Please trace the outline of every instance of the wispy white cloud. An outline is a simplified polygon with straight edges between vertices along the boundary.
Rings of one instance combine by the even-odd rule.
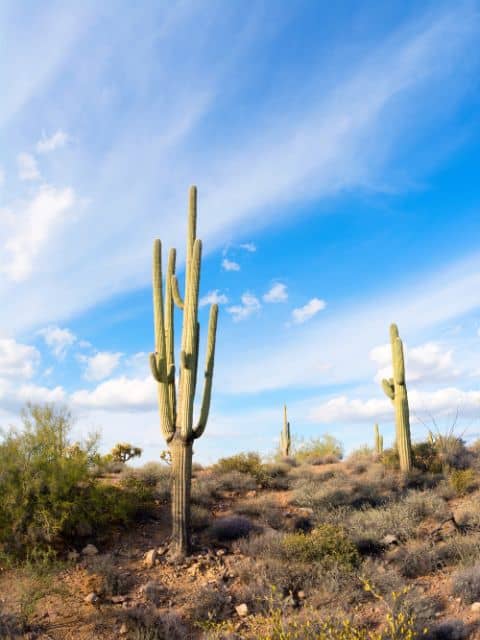
[[[123,376],[107,380],[101,383],[93,391],[83,390],[78,390],[71,395],[71,400],[74,406],[89,408],[95,408],[125,410],[151,409],[155,407],[157,401],[155,383],[150,374],[149,376],[143,379],[135,378],[130,378]]]
[[[412,348],[404,345],[404,349],[406,364],[408,368],[408,378],[410,382],[422,381],[426,381],[430,383],[446,380],[450,380],[459,376],[461,372],[455,365],[453,361],[453,349],[444,350],[440,344],[433,342],[428,342]],[[375,348],[370,353],[370,358],[380,367],[375,376],[375,380],[379,382],[384,378],[389,378],[392,374],[391,347],[389,343]]]
[[[241,297],[241,305],[234,305],[227,308],[227,312],[231,314],[235,322],[238,322],[247,318],[260,310],[261,304],[257,297],[250,293],[246,291]]]
[[[51,235],[59,231],[76,200],[73,190],[69,188],[58,189],[44,184],[38,190],[30,201],[18,204],[13,211],[7,211],[7,221],[5,239],[3,247],[7,254],[2,258],[0,252],[0,269],[12,282],[19,282],[29,277],[32,272],[35,262],[41,252],[47,248]],[[52,299],[50,304],[54,305],[56,300]],[[37,287],[37,279],[33,285]],[[59,250],[58,246],[55,251]]]
[[[78,359],[86,365],[84,375],[87,380],[94,381],[99,381],[109,377],[118,366],[123,355],[121,352],[113,352],[101,351],[91,356],[79,355]]]
[[[35,157],[28,153],[20,153],[17,157],[17,162],[18,172],[20,180],[25,181],[32,181],[40,179],[40,174]]]
[[[217,304],[220,305],[228,303],[228,297],[224,294],[220,293],[218,289],[211,291],[204,296],[200,298],[199,302],[199,306],[201,307],[213,304]]]
[[[430,415],[436,418],[454,414],[457,410],[462,418],[478,417],[480,408],[480,390],[464,390],[454,387],[445,387],[429,391],[416,389],[409,390],[409,402],[412,421],[417,418],[429,420]],[[367,399],[351,398],[345,395],[340,395],[318,404],[309,411],[309,420],[313,422],[328,423],[371,422],[377,420],[392,422],[394,418],[392,403],[388,398],[382,396]]]
[[[59,129],[54,133],[50,136],[48,138],[44,132],[41,138],[37,143],[36,148],[37,153],[41,153],[45,154],[53,151],[66,145],[70,138],[63,130]]]
[[[267,303],[274,303],[285,302],[288,298],[287,288],[285,284],[281,283],[275,283],[268,292],[263,295],[263,301]]]
[[[325,301],[318,298],[313,298],[303,306],[292,311],[292,318],[294,323],[298,324],[302,324],[306,322],[315,316],[319,311],[323,310],[326,306]]]
[[[76,336],[67,328],[63,328],[53,325],[38,330],[38,334],[42,336],[45,342],[50,348],[56,357],[60,359],[64,358],[68,350],[76,341]]]
[[[31,378],[37,368],[40,361],[40,355],[37,349],[32,346],[20,343],[11,338],[0,338],[0,378],[4,377],[8,379],[14,378],[19,379]]]
[[[256,252],[257,248],[255,244],[251,242],[246,243],[240,244],[240,248],[241,248],[251,253]]]
[[[427,105],[425,98],[436,87],[447,87],[453,103],[464,95],[467,83],[461,82],[458,71],[477,64],[473,57],[464,54],[478,37],[478,13],[471,3],[463,3],[453,11],[445,8],[402,26],[389,38],[378,41],[368,56],[351,58],[340,71],[336,85],[306,88],[307,99],[295,102],[285,100],[263,121],[261,112],[268,104],[259,105],[260,115],[244,129],[239,128],[236,144],[220,136],[202,147],[199,125],[205,113],[216,115],[216,95],[234,74],[249,49],[251,29],[247,25],[224,58],[221,67],[209,64],[212,51],[204,42],[214,43],[222,25],[189,3],[173,4],[161,19],[161,31],[155,63],[160,65],[163,91],[154,105],[144,91],[157,70],[145,47],[138,47],[133,57],[124,32],[113,38],[108,54],[104,54],[87,39],[80,48],[84,61],[80,67],[92,73],[82,74],[69,58],[87,29],[93,5],[87,10],[59,11],[58,24],[53,10],[19,35],[18,42],[29,42],[43,54],[28,52],[27,59],[21,58],[22,48],[10,42],[8,58],[18,60],[23,72],[11,71],[5,84],[13,89],[0,108],[0,123],[4,123],[28,104],[29,99],[57,80],[62,87],[68,79],[69,107],[73,121],[86,86],[96,89],[92,120],[104,127],[106,153],[97,156],[86,148],[78,152],[74,166],[87,182],[85,190],[92,198],[92,205],[73,230],[63,228],[56,253],[45,273],[39,269],[37,280],[20,290],[0,284],[0,297],[10,301],[1,323],[8,328],[22,328],[77,313],[116,293],[145,285],[150,279],[145,252],[145,237],[156,237],[160,223],[165,245],[181,246],[184,236],[176,214],[184,209],[184,186],[192,172],[192,156],[201,188],[199,201],[202,238],[207,252],[221,246],[241,229],[242,237],[251,228],[269,224],[280,215],[294,215],[299,208],[289,206],[354,188],[385,189],[385,168],[397,149],[404,150],[402,133],[420,125],[420,117],[412,123],[409,106],[414,102],[432,124],[452,108],[441,101]],[[135,82],[137,100],[128,101],[117,122],[111,121],[112,108],[121,102],[109,78],[111,56],[119,58],[128,78]],[[200,16],[210,37],[189,39],[190,54],[184,67],[169,74],[167,61]],[[55,47],[38,38],[39,29],[50,33],[49,26],[55,31],[58,42]],[[163,204],[161,220],[149,213],[160,200]],[[134,150],[144,161],[133,167],[130,159]],[[74,129],[67,114],[61,124],[65,131]],[[47,298],[53,301],[48,310],[39,303]],[[158,112],[162,112],[161,127],[155,128]],[[30,301],[31,313],[24,313],[26,299]],[[311,78],[322,68],[311,65]],[[235,86],[238,92],[249,90],[247,86]],[[69,279],[63,274],[71,266]],[[130,126],[122,127],[127,118]]]
[[[471,311],[480,307],[480,254],[474,254],[468,258],[452,264],[443,269],[416,277],[416,283],[409,282],[392,292],[372,293],[370,298],[360,303],[339,305],[326,316],[322,322],[306,326],[300,335],[270,339],[266,344],[260,340],[252,345],[252,357],[238,364],[234,373],[220,363],[218,383],[224,390],[257,392],[266,389],[276,389],[293,386],[320,386],[326,384],[351,383],[373,378],[377,370],[369,355],[382,335],[388,340],[388,328],[393,319],[397,322],[402,337],[407,344],[412,341],[423,343],[422,336],[426,332],[429,337],[433,335],[435,328],[459,318]],[[285,362],[289,362],[289,368],[281,365]]]
[[[222,261],[222,266],[223,270],[228,271],[240,271],[240,266],[237,262],[229,260],[228,258],[224,258]]]

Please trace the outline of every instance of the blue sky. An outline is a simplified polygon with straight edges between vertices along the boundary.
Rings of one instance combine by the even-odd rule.
[[[158,421],[155,386],[148,369],[148,354],[153,348],[150,269],[152,239],[177,247],[182,271],[188,185],[199,188],[199,235],[204,243],[201,298],[221,302],[211,421],[195,452],[204,463],[239,450],[273,451],[282,422],[282,404],[287,401],[293,433],[305,437],[333,433],[350,449],[373,439],[373,422],[378,421],[388,443],[393,437],[393,414],[378,380],[389,371],[388,326],[396,320],[405,343],[414,438],[421,438],[432,419],[447,427],[458,408],[460,428],[473,438],[480,432],[480,115],[480,2],[339,2],[248,2],[227,2],[145,2],[65,3],[3,2],[0,11],[0,79],[4,88],[0,107],[0,425],[12,424],[26,400],[68,403],[75,415],[77,436],[99,427],[105,450],[126,439],[145,449],[143,460],[156,459],[163,446]],[[200,319],[205,332],[209,304],[203,305]]]

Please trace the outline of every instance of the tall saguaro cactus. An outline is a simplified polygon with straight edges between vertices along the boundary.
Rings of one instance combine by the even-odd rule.
[[[283,428],[281,432],[280,443],[281,452],[283,457],[287,458],[290,454],[291,443],[290,428],[290,424],[287,418],[287,407],[288,406],[284,405],[284,413]]]
[[[171,451],[173,483],[172,490],[172,536],[171,555],[179,560],[189,553],[190,545],[190,500],[193,442],[203,434],[208,418],[212,389],[218,306],[213,304],[210,311],[207,342],[204,389],[199,419],[194,427],[193,410],[197,376],[200,326],[198,320],[198,304],[202,243],[196,236],[197,200],[197,188],[192,186],[189,193],[189,208],[185,276],[185,292],[182,300],[175,272],[176,249],[170,250],[165,281],[165,293],[163,289],[161,240],[155,240],[153,252],[153,297],[155,340],[155,353],[150,354],[150,364],[153,376],[157,380],[161,431]],[[179,375],[176,383],[174,352],[174,304],[183,312]]]
[[[392,401],[395,409],[396,433],[396,441],[399,454],[401,471],[409,472],[412,468],[412,457],[408,399],[405,378],[405,369],[403,347],[403,343],[399,336],[398,328],[396,324],[391,324],[390,329],[391,346],[392,352],[393,378],[385,379],[382,380],[382,386],[385,393]]]
[[[383,435],[380,434],[379,428],[378,424],[375,424],[374,427],[375,449],[375,453],[378,455],[382,455],[384,446],[383,445]]]

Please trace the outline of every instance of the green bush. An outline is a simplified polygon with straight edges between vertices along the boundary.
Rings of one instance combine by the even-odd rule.
[[[318,562],[328,565],[336,564],[349,567],[353,567],[357,565],[359,561],[358,553],[354,545],[347,537],[342,529],[328,524],[324,524],[315,529],[310,533],[294,533],[286,534],[283,540],[283,550],[287,559],[300,561],[305,563]]]
[[[343,458],[343,446],[341,442],[333,436],[329,434],[325,434],[317,438],[312,438],[307,441],[301,442],[295,446],[295,457],[298,462],[302,463],[316,464],[330,462],[335,462]]]
[[[71,414],[64,408],[57,408],[52,405],[28,405],[22,413],[23,430],[11,429],[4,434],[0,446],[0,550],[21,557],[28,557],[39,549],[59,549],[69,540],[105,533],[109,526],[115,524],[125,524],[150,505],[152,492],[132,481],[120,487],[99,482],[91,472],[98,459],[96,448],[98,437],[93,435],[85,444],[71,444],[68,438],[72,424]]]
[[[242,453],[219,459],[212,469],[214,472],[222,474],[234,471],[250,475],[255,479],[257,483],[263,486],[268,485],[269,475],[266,466],[262,462],[260,456],[254,452]]]
[[[449,481],[450,485],[456,493],[458,495],[463,495],[473,490],[477,486],[475,473],[473,469],[454,469],[449,476]]]

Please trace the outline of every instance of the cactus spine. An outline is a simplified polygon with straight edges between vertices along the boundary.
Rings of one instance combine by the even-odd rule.
[[[205,429],[209,412],[212,387],[218,308],[217,304],[211,306],[208,330],[204,388],[199,420],[194,427],[193,420],[193,408],[197,377],[200,326],[198,320],[198,302],[202,243],[196,238],[197,190],[193,185],[189,193],[189,207],[185,278],[185,297],[181,298],[178,282],[175,273],[176,249],[170,250],[165,281],[165,295],[163,289],[161,240],[155,240],[153,251],[153,300],[155,339],[155,353],[150,354],[150,365],[153,377],[157,382],[161,431],[170,449],[172,460],[172,541],[170,553],[175,559],[181,559],[190,552],[190,499],[193,441],[201,436]],[[183,311],[183,322],[181,342],[179,378],[176,386],[175,378],[174,341],[174,304]]]
[[[408,399],[405,378],[405,371],[403,347],[403,343],[399,336],[398,328],[394,323],[390,327],[390,333],[392,353],[393,374],[393,378],[382,380],[382,386],[385,393],[392,401],[395,409],[396,433],[396,445],[398,449],[401,470],[405,472],[411,471],[412,467],[412,457]]]
[[[287,407],[288,406],[284,405],[284,413],[283,428],[281,432],[280,443],[281,452],[282,456],[286,458],[290,456],[291,441],[290,428],[290,424],[287,418]]]
[[[378,456],[383,454],[383,435],[380,434],[378,423],[374,425],[375,448],[375,452]]]

